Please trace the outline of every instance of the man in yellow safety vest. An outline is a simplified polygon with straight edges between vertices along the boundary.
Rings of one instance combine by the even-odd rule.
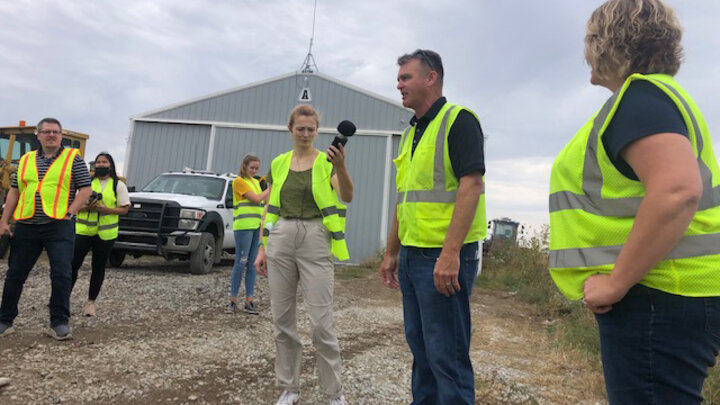
[[[474,377],[469,354],[471,323],[469,301],[474,281],[480,266],[479,242],[486,234],[485,203],[483,191],[484,160],[483,151],[484,137],[476,115],[464,107],[448,103],[442,95],[443,68],[440,56],[432,51],[420,49],[399,58],[398,89],[401,93],[404,106],[414,110],[415,114],[401,139],[396,163],[398,199],[392,226],[388,236],[386,255],[380,267],[381,280],[388,286],[402,290],[406,338],[414,356],[412,375],[413,403],[460,404],[475,404]]]
[[[64,148],[62,144],[62,127],[59,121],[53,118],[44,118],[37,125],[36,133],[41,149],[24,154],[19,161],[17,175],[13,180],[5,202],[5,207],[0,220],[0,236],[9,233],[12,237],[11,248],[0,308],[0,337],[8,335],[14,331],[13,322],[18,313],[18,304],[25,280],[44,248],[49,258],[52,289],[49,306],[50,314],[50,327],[47,334],[58,340],[65,340],[72,337],[69,326],[71,281],[71,261],[73,256],[75,235],[75,215],[84,205],[91,193],[91,182],[88,170],[77,149]],[[17,221],[13,233],[9,225],[10,215]]]

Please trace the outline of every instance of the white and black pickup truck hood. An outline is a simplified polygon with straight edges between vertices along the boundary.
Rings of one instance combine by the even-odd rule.
[[[211,200],[205,197],[179,194],[148,192],[130,192],[129,196],[132,202],[134,198],[139,198],[144,200],[173,201],[177,203],[181,206],[187,208],[216,209],[217,205],[221,203],[219,200]]]

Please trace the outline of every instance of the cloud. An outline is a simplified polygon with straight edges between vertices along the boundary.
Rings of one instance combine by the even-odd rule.
[[[131,115],[196,97],[258,81],[299,69],[308,49],[312,29],[313,1],[248,0],[203,2],[183,0],[125,1],[81,0],[58,2],[43,0],[0,1],[0,89],[0,125],[14,125],[20,118],[32,123],[47,115],[59,117],[66,128],[89,133],[88,157],[108,149],[122,165]],[[610,94],[588,83],[589,70],[582,58],[585,21],[601,1],[547,0],[485,1],[463,0],[450,4],[427,0],[318,1],[313,52],[320,72],[399,101],[396,85],[396,57],[420,47],[440,51],[446,70],[445,93],[450,101],[468,106],[478,113],[487,136],[488,212],[492,215],[514,217],[531,223],[546,223],[546,186],[551,159]],[[683,22],[686,57],[678,78],[700,106],[717,141],[720,122],[720,82],[715,77],[719,60],[720,36],[715,34],[720,3],[703,0],[669,0]]]

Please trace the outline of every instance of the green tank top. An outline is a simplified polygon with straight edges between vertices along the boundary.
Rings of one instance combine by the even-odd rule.
[[[323,217],[314,199],[311,186],[312,182],[312,169],[299,172],[290,170],[280,192],[280,217],[287,218],[311,219]]]

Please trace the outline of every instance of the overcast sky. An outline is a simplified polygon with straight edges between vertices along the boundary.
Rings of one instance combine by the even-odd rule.
[[[206,1],[174,0],[76,0],[70,1],[0,0],[0,126],[16,125],[22,118],[32,125],[45,116],[58,117],[66,128],[91,134],[86,155],[90,159],[103,150],[110,151],[122,167],[131,116],[149,110],[298,70],[306,55],[312,28],[313,0],[248,0]],[[450,3],[420,0],[368,1],[318,0],[313,55],[321,72],[400,102],[396,88],[397,56],[420,47],[438,51],[443,58],[446,73],[444,93],[450,101],[471,107],[479,116],[488,139],[486,149],[488,218],[507,216],[534,226],[547,222],[547,192],[550,167],[554,156],[609,95],[609,91],[589,85],[589,70],[582,57],[585,22],[602,0],[460,0]],[[702,109],[715,140],[715,151],[720,150],[720,81],[718,77],[720,38],[716,31],[720,2],[705,0],[667,0],[676,9],[684,28],[685,62],[677,77]]]

